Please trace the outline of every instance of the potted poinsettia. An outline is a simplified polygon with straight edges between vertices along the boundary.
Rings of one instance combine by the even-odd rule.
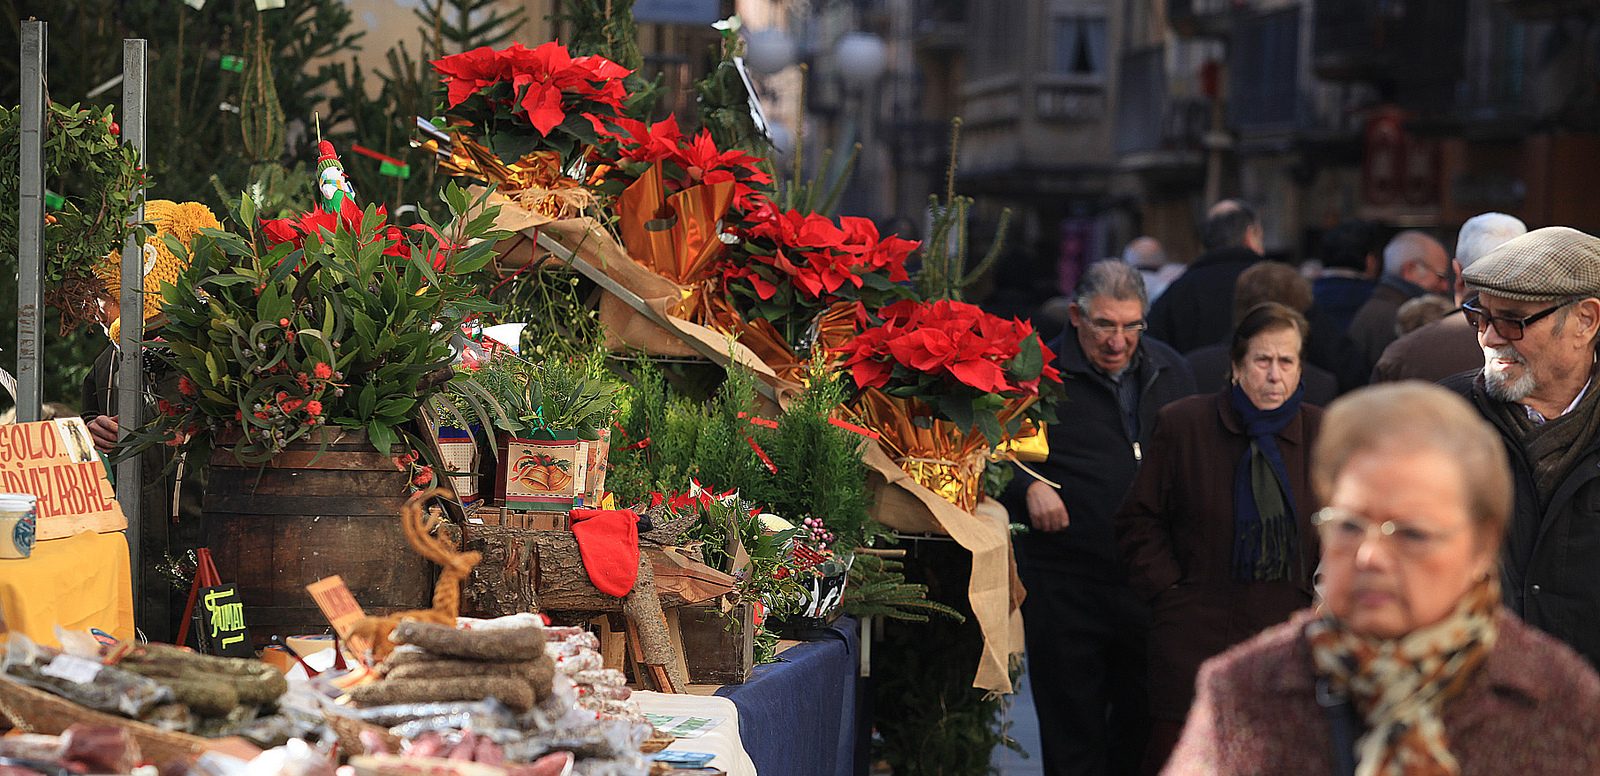
[[[703,130],[693,137],[684,136],[674,116],[652,124],[625,118],[606,120],[605,141],[596,153],[599,192],[614,204],[619,235],[631,259],[675,286],[679,299],[669,312],[691,322],[733,329],[738,318],[708,283],[716,278],[716,268],[727,247],[721,238],[725,221],[736,220],[765,200],[761,193],[773,182],[770,173],[762,168],[762,160],[738,150],[719,150],[709,131]],[[619,310],[602,307],[602,315],[613,317]]]
[[[518,43],[499,49],[486,46],[431,61],[440,76],[442,125],[436,128],[448,137],[446,159],[440,166],[448,173],[489,181],[518,204],[551,220],[568,216],[572,210],[590,201],[582,182],[572,174],[599,141],[601,122],[619,115],[628,93],[623,81],[632,71],[599,55],[573,57],[561,43],[551,41],[530,50]]]
[[[970,512],[981,493],[979,482],[986,450],[1021,432],[1026,423],[1052,423],[1061,379],[1053,364],[1054,356],[1029,323],[992,316],[971,304],[950,300],[919,302],[906,300],[884,308],[877,313],[882,322],[867,327],[836,350],[859,392],[852,409],[865,425],[876,430],[897,462],[918,481]]]

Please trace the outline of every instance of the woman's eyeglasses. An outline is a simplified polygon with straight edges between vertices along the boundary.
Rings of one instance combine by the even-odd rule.
[[[1469,323],[1474,326],[1479,333],[1486,331],[1487,327],[1492,325],[1499,336],[1509,341],[1521,340],[1528,326],[1579,300],[1574,299],[1565,301],[1540,311],[1524,317],[1496,316],[1490,314],[1475,302],[1471,301],[1463,304],[1461,308]]]
[[[1425,556],[1460,530],[1440,531],[1425,529],[1403,520],[1374,522],[1359,514],[1330,506],[1312,515],[1312,523],[1319,529],[1324,546],[1328,550],[1340,553],[1351,553],[1372,538],[1375,530],[1379,540],[1389,540],[1400,555],[1413,558]]]

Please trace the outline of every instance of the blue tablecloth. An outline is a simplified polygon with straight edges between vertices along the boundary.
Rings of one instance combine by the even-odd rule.
[[[741,739],[760,776],[850,776],[854,771],[857,672],[859,657],[859,631],[856,619],[841,616],[833,625],[815,632],[815,639],[784,650],[776,662],[756,667],[750,680],[741,685],[728,685],[715,693],[733,700],[738,709]]]

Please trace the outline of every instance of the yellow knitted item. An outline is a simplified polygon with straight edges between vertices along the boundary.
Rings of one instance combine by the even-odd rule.
[[[166,200],[147,200],[145,204],[145,218],[156,230],[145,242],[143,318],[147,323],[159,315],[162,301],[161,288],[163,283],[176,283],[186,266],[167,246],[162,238],[169,234],[175,236],[182,245],[189,247],[194,236],[203,228],[221,228],[219,221],[205,205],[193,202],[177,203]],[[120,294],[120,271],[121,249],[109,253],[103,262],[95,268],[95,274],[104,283],[109,294]],[[120,332],[120,320],[113,322],[110,333],[114,340]]]

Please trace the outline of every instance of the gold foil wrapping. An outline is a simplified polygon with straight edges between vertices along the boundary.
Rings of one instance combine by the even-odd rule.
[[[892,397],[879,390],[868,388],[862,395],[856,407],[857,422],[881,434],[880,442],[893,460],[917,482],[967,512],[972,512],[982,495],[981,477],[988,450],[987,439],[979,432],[962,430],[954,423],[933,418],[929,407],[917,400]]]
[[[494,184],[497,190],[522,208],[552,221],[572,217],[595,203],[595,197],[581,182],[564,174],[562,160],[558,152],[548,150],[531,152],[510,163],[505,162],[484,145],[456,130],[450,133],[451,143],[441,156],[441,144],[432,138],[419,144],[437,155],[439,170],[449,175],[475,177]]]

